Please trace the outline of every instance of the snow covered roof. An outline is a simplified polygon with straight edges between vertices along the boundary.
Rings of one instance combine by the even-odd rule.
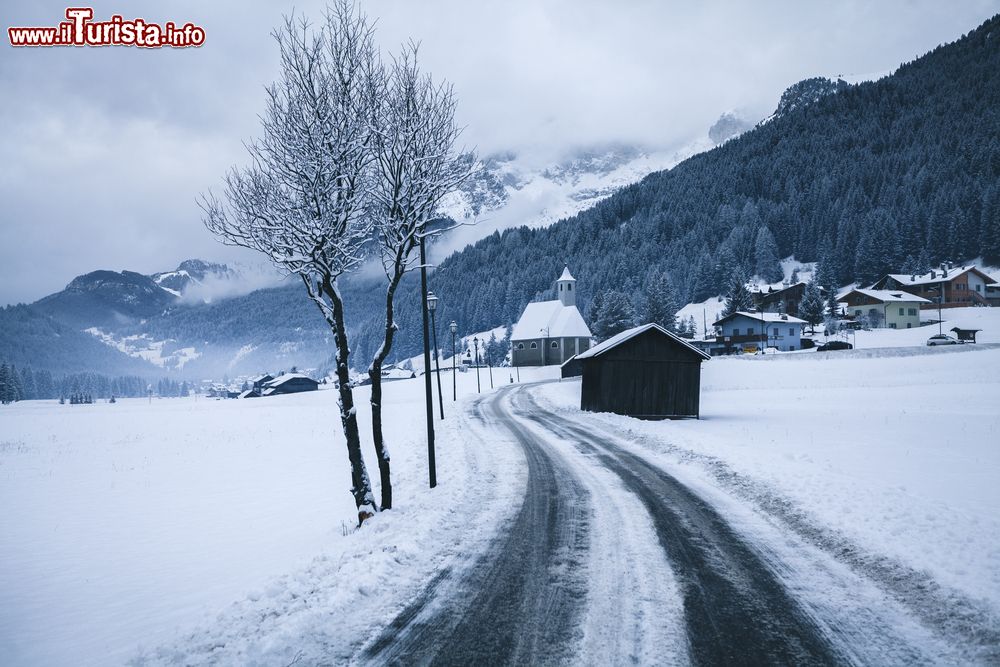
[[[710,355],[695,347],[683,339],[671,333],[656,323],[650,323],[626,330],[583,352],[576,355],[575,359],[582,359],[595,357],[651,329],[655,329],[679,343],[704,359],[709,359]]]
[[[511,340],[528,340],[548,337],[552,338],[563,337],[583,337],[588,338],[592,336],[590,330],[576,306],[565,306],[558,300],[529,303],[512,331]]]
[[[930,272],[916,275],[910,274],[887,274],[901,285],[921,285],[934,284],[952,280],[957,276],[970,271],[974,271],[989,281],[993,281],[993,278],[975,266],[972,265],[968,266],[963,266],[951,267],[946,270],[940,269],[931,270]],[[884,281],[883,277],[876,285]]]
[[[738,311],[728,316],[723,317],[712,324],[717,325],[734,317],[739,316],[743,316],[753,320],[760,321],[767,323],[795,323],[806,324],[805,320],[793,316],[769,312],[756,312]]]
[[[278,386],[293,379],[302,378],[315,382],[317,381],[303,374],[297,373],[286,373],[266,383],[265,387],[273,388]]]
[[[932,303],[927,299],[923,298],[904,291],[894,290],[856,289],[858,288],[847,291],[842,295],[838,295],[838,300],[843,300],[854,293],[859,293],[884,303],[901,302]]]
[[[568,266],[564,266],[564,270],[558,280],[561,281],[575,281],[575,278],[571,275],[569,271]]]

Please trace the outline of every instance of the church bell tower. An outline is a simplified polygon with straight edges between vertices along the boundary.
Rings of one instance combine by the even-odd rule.
[[[557,281],[557,293],[559,300],[563,306],[575,306],[576,279],[570,273],[567,265]]]

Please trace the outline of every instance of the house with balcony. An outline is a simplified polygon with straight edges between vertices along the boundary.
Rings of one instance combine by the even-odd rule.
[[[714,348],[725,354],[742,353],[755,353],[767,347],[775,348],[781,351],[793,351],[801,349],[802,345],[801,341],[802,329],[806,321],[790,315],[778,313],[739,311],[721,318],[712,324],[717,329]]]
[[[888,274],[871,286],[869,290],[901,290],[923,299],[919,308],[929,309],[938,308],[938,297],[942,295],[941,308],[994,305],[989,302],[989,295],[999,285],[995,279],[974,265],[952,266],[946,264],[923,274]]]

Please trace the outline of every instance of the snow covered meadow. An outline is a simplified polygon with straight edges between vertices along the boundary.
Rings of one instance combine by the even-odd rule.
[[[446,374],[446,420],[438,423],[438,489],[428,491],[422,378],[386,384],[387,432],[394,459],[395,510],[372,519],[363,531],[351,531],[356,519],[334,393],[327,391],[250,400],[174,399],[125,399],[116,404],[60,405],[53,401],[20,402],[0,409],[0,590],[0,665],[103,665],[172,659],[161,645],[175,645],[192,654],[224,635],[231,663],[292,661],[295,641],[264,651],[249,634],[282,611],[271,641],[287,626],[293,638],[304,623],[315,621],[328,641],[347,646],[355,628],[386,618],[385,607],[393,609],[465,538],[462,528],[475,503],[478,522],[486,531],[514,502],[487,504],[482,497],[497,490],[498,462],[491,461],[486,476],[495,483],[468,490],[468,476],[480,472],[474,444],[457,419]],[[368,388],[356,389],[363,439],[369,434]],[[475,373],[458,373],[459,399],[476,394]],[[378,478],[373,449],[366,441],[366,459],[376,487]],[[496,384],[509,380],[502,370],[493,370]],[[213,629],[198,638],[189,633],[200,627]],[[346,611],[348,605],[370,613],[359,616]],[[484,391],[489,391],[489,377],[483,368]],[[520,493],[516,483],[508,482],[510,493]]]

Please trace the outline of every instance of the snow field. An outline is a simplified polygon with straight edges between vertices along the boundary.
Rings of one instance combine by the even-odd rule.
[[[35,400],[0,409],[0,598],[0,664],[85,665],[184,663],[285,664],[304,655],[343,656],[376,625],[387,621],[445,560],[459,558],[511,511],[523,462],[512,447],[479,447],[456,417],[461,411],[445,391],[446,420],[437,422],[438,489],[428,490],[422,377],[384,385],[388,441],[393,459],[395,510],[377,516],[355,533],[356,516],[334,392],[326,391],[250,400],[136,399],[77,406]],[[378,496],[378,472],[371,444],[367,388],[355,390],[366,460]],[[457,374],[460,402],[475,394],[475,372]]]

